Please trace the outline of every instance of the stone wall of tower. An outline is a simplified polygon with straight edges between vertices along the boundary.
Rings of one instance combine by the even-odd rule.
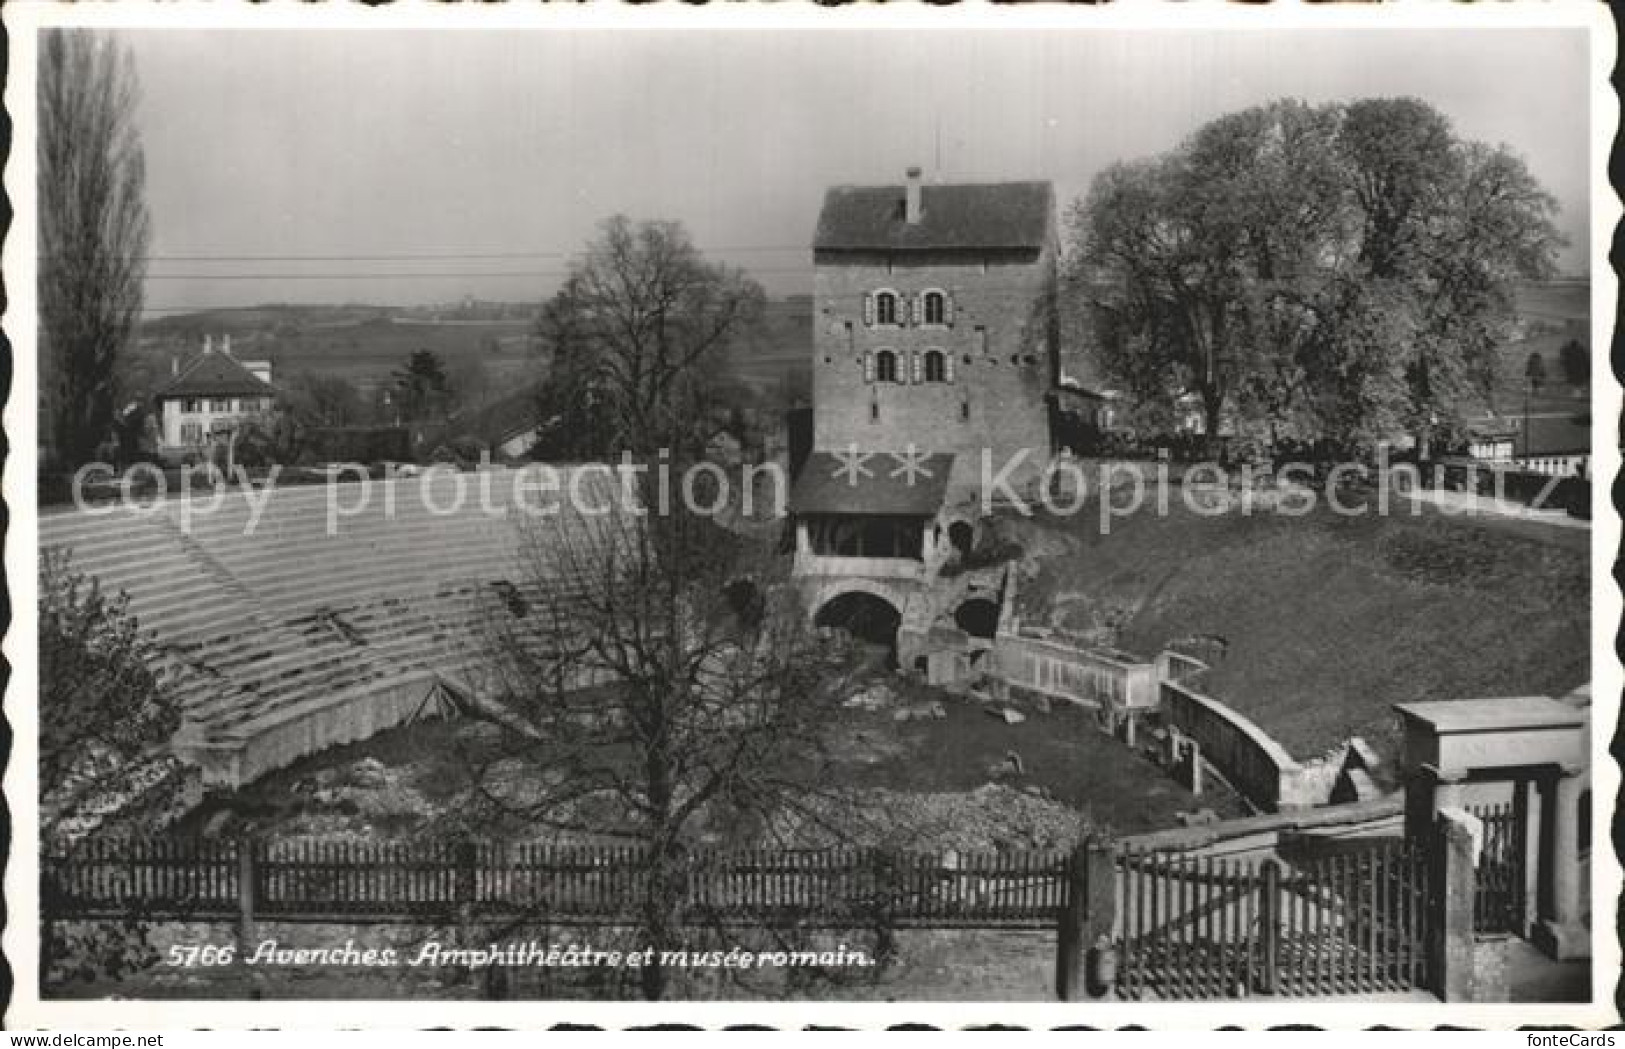
[[[813,375],[815,448],[822,450],[902,451],[912,445],[922,451],[955,452],[954,498],[981,490],[984,450],[991,455],[992,474],[1024,454],[1020,475],[1027,480],[1044,466],[1051,448],[1047,396],[1055,386],[1058,354],[1054,301],[1056,257],[1053,247],[1041,251],[864,253],[824,251],[816,253]],[[916,324],[903,310],[906,324],[891,326],[865,322],[865,296],[888,290],[909,298],[934,290],[948,294],[953,307],[945,325]],[[916,383],[907,361],[931,348],[952,355],[952,382]],[[864,357],[883,350],[899,353],[899,383],[885,383],[866,379]]]

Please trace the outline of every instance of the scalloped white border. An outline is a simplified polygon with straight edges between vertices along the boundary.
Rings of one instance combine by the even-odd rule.
[[[1276,1002],[1109,1004],[961,1002],[875,1003],[540,1002],[526,1003],[277,1001],[255,1002],[40,1002],[37,991],[37,838],[35,738],[37,554],[34,241],[34,30],[41,27],[300,29],[549,29],[658,28],[702,31],[986,28],[1094,32],[1117,29],[1485,29],[1573,28],[1588,31],[1591,42],[1592,346],[1611,346],[1618,282],[1607,255],[1622,210],[1605,170],[1619,120],[1619,105],[1608,79],[1618,54],[1614,28],[1605,6],[1580,0],[1473,5],[1407,0],[1388,5],[1237,5],[1208,0],[1177,4],[1128,0],[1104,8],[1000,7],[978,2],[938,8],[916,3],[821,8],[809,3],[568,7],[453,5],[404,0],[382,9],[350,3],[305,4],[282,0],[256,5],[176,0],[162,4],[113,0],[93,6],[17,0],[6,7],[11,62],[4,100],[15,130],[4,182],[15,216],[2,256],[10,304],[2,323],[13,350],[13,386],[3,417],[11,453],[5,464],[3,491],[11,515],[4,556],[13,618],[3,648],[12,670],[4,704],[15,738],[3,781],[14,832],[4,882],[8,916],[2,943],[16,983],[4,1023],[8,1029],[391,1028],[493,1026],[531,1029],[566,1022],[615,1028],[656,1023],[685,1023],[711,1027],[750,1022],[786,1029],[815,1025],[871,1028],[914,1022],[947,1028],[1001,1023],[1039,1029],[1078,1024],[1107,1028],[1131,1024],[1162,1029],[1254,1028],[1293,1023],[1329,1028],[1465,1026],[1502,1029],[1531,1024],[1562,1024],[1593,1028],[1618,1022],[1612,981],[1620,971],[1620,947],[1612,934],[1621,885],[1620,866],[1610,847],[1612,805],[1593,805],[1593,926],[1596,937],[1591,1005],[1475,1005]],[[1593,797],[1616,799],[1621,775],[1607,751],[1625,678],[1614,648],[1622,599],[1608,572],[1619,549],[1620,520],[1610,498],[1597,499],[1593,531]],[[1594,382],[1594,476],[1613,479],[1619,472],[1621,388],[1616,380]]]

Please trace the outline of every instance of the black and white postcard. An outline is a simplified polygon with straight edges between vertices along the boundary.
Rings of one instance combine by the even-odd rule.
[[[1617,124],[1614,29],[1600,4],[976,6],[59,5],[9,4],[6,448],[10,851],[4,932],[16,1029],[703,1024],[1434,1027],[1617,1023],[1616,727],[1619,386],[1610,364],[1617,282],[1606,255],[1621,211],[1605,170]]]

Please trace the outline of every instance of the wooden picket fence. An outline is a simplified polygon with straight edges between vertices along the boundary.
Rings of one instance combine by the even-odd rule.
[[[1370,994],[1430,988],[1432,975],[1428,945],[1440,906],[1427,851],[1398,839],[1372,839],[1335,854],[1297,861],[1234,859],[1149,851],[1125,845],[1093,852],[932,855],[865,850],[695,852],[667,876],[686,924],[845,928],[970,927],[1065,928],[1080,917],[1111,933],[1117,949],[1116,990],[1126,1000]],[[653,876],[646,851],[623,847],[558,848],[466,842],[297,842],[92,838],[41,858],[42,913],[49,919],[106,918],[195,921],[444,924],[468,922],[518,922],[617,925],[636,921]],[[1103,870],[1106,909],[1092,919],[1084,913],[1094,896],[1084,866]]]
[[[42,907],[49,918],[255,919],[296,922],[430,922],[471,919],[615,923],[635,919],[651,878],[647,854],[635,847],[552,847],[461,842],[290,842],[93,838],[42,858]],[[813,851],[699,851],[686,858],[671,889],[684,899],[689,920],[775,924],[883,923],[899,926],[1052,926],[1065,902],[1068,855],[1057,853],[964,854],[947,856],[841,849]]]
[[[1364,851],[1327,856],[1288,866],[1277,860],[1251,861],[1124,851],[1119,859],[1119,989],[1125,998],[1207,999],[1262,994],[1302,996],[1404,991],[1427,986],[1428,866],[1424,855],[1399,841],[1375,843]]]

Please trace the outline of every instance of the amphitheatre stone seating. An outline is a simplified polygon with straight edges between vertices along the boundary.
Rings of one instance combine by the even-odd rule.
[[[541,518],[516,511],[506,471],[497,471],[489,502],[481,504],[474,475],[466,475],[470,496],[456,512],[432,512],[415,478],[373,483],[367,506],[353,513],[361,489],[347,485],[331,495],[344,512],[328,525],[329,491],[324,485],[271,490],[250,532],[251,505],[241,492],[194,503],[184,532],[180,500],[170,499],[145,512],[125,508],[41,513],[40,546],[71,548],[74,569],[97,579],[104,589],[123,590],[152,646],[155,671],[181,699],[188,721],[176,743],[181,757],[201,767],[206,786],[235,786],[319,750],[372,735],[425,713],[442,681],[470,688],[482,660],[482,628],[491,616],[512,616],[531,607],[550,608],[595,581],[592,558],[614,532],[613,518],[585,518],[566,505]],[[596,504],[611,496],[611,479],[596,469],[582,486]]]

